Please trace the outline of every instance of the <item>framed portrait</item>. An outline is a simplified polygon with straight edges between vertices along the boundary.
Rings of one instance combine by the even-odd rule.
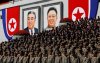
[[[38,29],[38,31],[40,27],[39,26],[40,22],[39,24],[40,18],[40,11],[41,13],[40,9],[41,11],[40,6],[36,6],[38,7],[31,7],[23,9],[22,10],[22,27],[24,30],[27,26],[27,23],[28,17],[27,17],[29,12],[34,12],[35,14],[35,22],[34,27]]]
[[[61,2],[56,2],[58,3],[54,3],[43,5],[42,8],[43,18],[42,16],[43,20],[43,23],[42,21],[43,27],[43,29],[46,30],[46,28],[51,27],[49,26],[54,27],[52,26],[56,27],[59,26],[60,21],[63,17],[63,3]],[[50,24],[51,24],[51,25],[50,26]]]

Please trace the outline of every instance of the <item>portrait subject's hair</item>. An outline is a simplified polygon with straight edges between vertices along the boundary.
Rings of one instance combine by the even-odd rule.
[[[33,14],[35,17],[36,20],[36,16],[35,12],[31,11],[29,11],[27,15],[28,17],[29,14]]]
[[[57,12],[56,8],[52,7],[48,9],[47,16],[48,14],[51,10],[54,10],[56,13],[57,16]]]

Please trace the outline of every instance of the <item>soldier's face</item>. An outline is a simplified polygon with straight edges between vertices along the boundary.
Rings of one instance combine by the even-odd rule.
[[[35,24],[35,15],[33,14],[29,14],[27,18],[27,25],[29,29],[33,29]]]
[[[48,27],[55,27],[57,19],[57,15],[55,11],[53,10],[49,11],[47,18],[48,20]]]

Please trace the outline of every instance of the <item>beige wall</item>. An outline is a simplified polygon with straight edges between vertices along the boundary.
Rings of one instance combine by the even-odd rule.
[[[43,0],[21,0],[23,1],[15,2],[14,4],[11,2],[8,3],[4,5],[0,5],[0,9],[8,8],[11,7],[15,6],[22,5],[34,2],[41,1]]]

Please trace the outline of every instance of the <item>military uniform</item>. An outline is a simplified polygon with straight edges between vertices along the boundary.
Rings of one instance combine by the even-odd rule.
[[[89,59],[90,58],[84,57],[79,58],[81,59],[81,62],[79,63],[88,63]]]
[[[3,59],[3,63],[7,63],[7,56],[4,56]]]
[[[79,58],[76,58],[72,56],[70,56],[71,60],[71,63],[80,63]]]
[[[3,63],[3,57],[4,56],[0,55],[0,63]]]
[[[40,63],[41,61],[40,57],[34,57],[34,63]]]
[[[23,59],[24,57],[23,56],[19,56],[18,63],[23,63]]]
[[[55,59],[55,63],[61,63],[61,56],[56,56]]]
[[[24,57],[23,59],[23,63],[28,63],[28,57]]]
[[[54,56],[52,55],[48,55],[47,63],[54,63]]]
[[[34,57],[30,57],[29,59],[29,63],[34,63]]]
[[[14,57],[14,63],[18,63],[19,58],[18,57]]]
[[[42,58],[42,63],[47,63],[47,57],[42,57],[41,60]]]
[[[11,56],[7,56],[7,63],[11,63],[11,58],[12,60]]]
[[[63,53],[62,55],[62,62],[60,63],[67,63],[67,58]]]
[[[98,63],[98,58],[96,57],[92,57],[91,59],[91,63]]]

